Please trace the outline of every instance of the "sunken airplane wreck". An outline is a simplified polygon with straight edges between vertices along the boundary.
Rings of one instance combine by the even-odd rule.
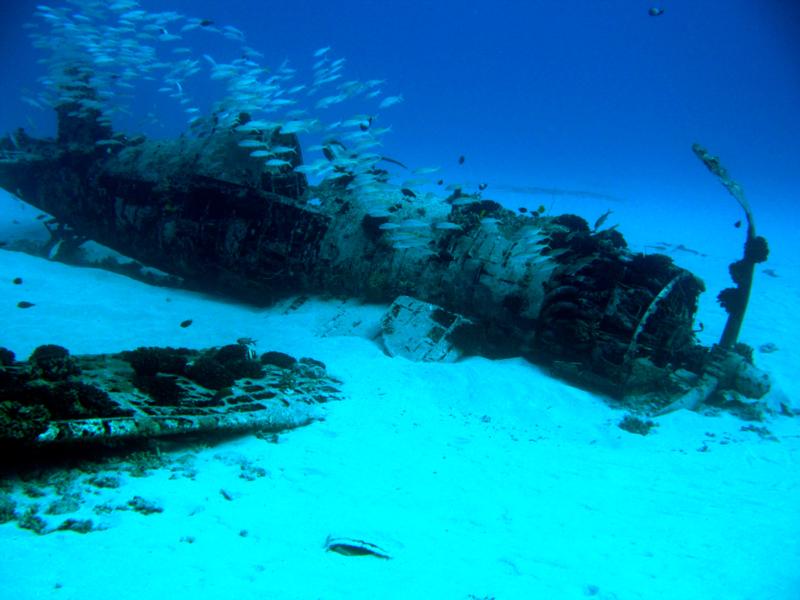
[[[59,120],[56,139],[36,139],[20,129],[0,141],[0,186],[51,215],[59,227],[49,229],[61,244],[94,240],[144,264],[181,278],[186,286],[264,305],[298,294],[330,294],[393,304],[383,324],[387,349],[419,359],[450,359],[466,352],[495,357],[522,355],[550,368],[555,375],[603,393],[635,411],[652,415],[714,402],[753,416],[761,410],[757,401],[769,390],[768,378],[754,367],[748,348],[737,343],[755,264],[766,259],[766,242],[755,234],[752,216],[741,195],[749,226],[744,258],[731,266],[736,286],[719,295],[731,317],[720,344],[710,349],[697,343],[693,323],[703,282],[664,255],[632,253],[619,230],[590,226],[578,215],[517,214],[482,196],[456,189],[446,198],[418,198],[409,185],[392,184],[384,157],[366,151],[372,120],[359,120],[356,144],[346,144],[332,134],[321,148],[323,160],[307,166],[297,135],[313,119],[266,122],[247,110],[215,112],[209,117],[191,117],[192,135],[158,141],[115,133],[102,108],[103,80],[80,60],[61,64],[60,97],[51,102]],[[697,146],[694,151],[731,192],[740,191],[715,158]],[[227,68],[209,58],[213,71],[235,80]],[[325,174],[320,185],[310,186],[305,173]],[[397,342],[404,333],[418,337],[417,344]],[[372,94],[369,82],[358,93]],[[400,101],[397,96],[384,99],[387,105]]]
[[[95,240],[139,261],[183,278],[188,286],[264,305],[291,295],[317,293],[351,296],[377,302],[390,302],[405,295],[440,308],[431,315],[432,329],[447,330],[449,343],[463,351],[494,356],[523,355],[550,367],[555,374],[605,393],[647,413],[658,413],[680,406],[695,407],[719,391],[758,399],[769,385],[733,344],[712,349],[696,344],[692,324],[703,283],[664,255],[631,253],[616,229],[594,230],[576,215],[521,217],[489,200],[455,195],[408,218],[406,203],[398,196],[396,213],[375,217],[349,188],[349,173],[312,189],[304,175],[288,168],[238,169],[243,133],[225,128],[202,138],[154,142],[117,136],[121,143],[110,152],[95,146],[94,121],[68,117],[62,106],[58,139],[36,140],[18,130],[16,154],[0,162],[0,185],[68,226],[69,235]],[[300,164],[301,150],[294,134],[281,136],[280,143],[294,148],[294,165]],[[447,329],[460,316],[461,327]]]

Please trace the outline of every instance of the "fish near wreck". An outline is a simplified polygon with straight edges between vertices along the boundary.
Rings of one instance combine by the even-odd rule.
[[[146,142],[111,155],[96,155],[93,149],[18,135],[18,143],[37,159],[0,163],[0,184],[70,225],[72,229],[141,262],[182,277],[190,287],[220,293],[262,305],[299,293],[336,293],[386,303],[405,293],[468,318],[475,326],[460,331],[459,340],[465,351],[495,357],[522,355],[549,367],[555,375],[618,398],[634,409],[653,414],[679,406],[693,407],[722,385],[723,377],[711,384],[702,378],[712,363],[729,370],[741,362],[729,353],[719,359],[695,340],[693,321],[703,283],[664,255],[643,255],[629,251],[621,234],[614,229],[594,230],[579,216],[563,215],[528,217],[479,198],[457,205],[443,204],[445,219],[404,215],[417,209],[409,203],[395,217],[379,216],[358,187],[351,192],[342,178],[311,188],[302,174],[287,170],[259,178],[245,176],[236,181],[215,173],[212,164],[225,165],[240,140],[235,132],[217,132],[210,139]],[[83,175],[73,170],[82,160],[87,166]],[[308,205],[304,199],[313,195],[320,202]],[[701,384],[704,393],[690,395]]]
[[[708,377],[710,371],[728,371],[744,361],[733,346],[713,351],[697,343],[693,324],[703,282],[664,255],[632,253],[619,230],[593,227],[577,215],[551,215],[541,210],[518,214],[491,200],[456,189],[449,199],[404,200],[417,193],[392,183],[388,169],[405,164],[331,137],[320,146],[321,163],[305,164],[297,134],[319,126],[315,116],[266,121],[241,112],[229,126],[198,122],[198,137],[130,143],[115,135],[109,123],[98,123],[99,109],[73,110],[99,93],[85,83],[58,107],[59,135],[55,140],[34,139],[21,130],[0,140],[0,148],[15,157],[0,163],[0,185],[53,216],[80,236],[102,243],[145,264],[182,277],[188,286],[264,305],[297,294],[328,293],[387,303],[405,294],[464,317],[471,322],[456,337],[465,351],[496,357],[522,355],[548,367],[555,374],[618,399],[640,412],[657,413],[677,405],[692,407],[723,387],[764,395],[764,385],[746,387],[733,377]],[[248,152],[283,146],[292,159],[252,160]],[[230,77],[233,86],[254,77],[245,71]],[[99,140],[117,140],[121,143],[98,150]],[[310,185],[306,175],[325,175],[317,186]],[[341,65],[328,62],[318,68],[337,72]],[[691,392],[702,389],[695,403]]]

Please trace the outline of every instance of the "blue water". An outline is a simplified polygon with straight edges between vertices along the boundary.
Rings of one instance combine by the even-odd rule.
[[[432,2],[347,0],[335,2],[299,1],[169,2],[143,1],[140,6],[151,12],[171,10],[236,26],[247,34],[247,44],[264,53],[263,64],[276,67],[286,58],[302,73],[309,73],[314,49],[331,45],[333,56],[347,58],[346,77],[386,79],[386,93],[403,95],[405,102],[380,115],[381,124],[393,126],[383,152],[415,165],[454,166],[459,155],[467,157],[459,177],[501,186],[535,186],[587,190],[646,205],[653,195],[691,206],[716,186],[692,155],[689,145],[698,140],[720,156],[749,192],[755,208],[763,214],[794,212],[800,156],[800,4],[795,2],[736,0],[724,2],[665,1],[661,17],[647,15],[652,3],[638,1]],[[3,2],[0,77],[4,84],[0,128],[4,133],[20,125],[45,131],[53,129],[52,115],[29,107],[18,98],[24,90],[37,91],[36,77],[44,72],[21,24],[31,19],[36,0]],[[184,120],[175,104],[156,97],[140,100],[139,110],[154,110],[168,125],[157,132],[172,136]],[[218,57],[236,51],[237,44],[192,31],[186,38],[191,46]],[[511,204],[533,204],[535,200],[513,194],[503,199]],[[202,75],[195,77],[198,91],[204,86]],[[714,200],[727,204],[722,192]]]

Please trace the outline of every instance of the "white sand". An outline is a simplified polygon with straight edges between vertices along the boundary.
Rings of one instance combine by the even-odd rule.
[[[345,401],[328,405],[326,421],[280,435],[278,444],[247,436],[209,447],[175,450],[168,458],[186,457],[183,469],[158,469],[139,479],[123,471],[118,489],[100,489],[77,480],[85,504],[77,514],[44,517],[55,526],[67,517],[89,518],[106,529],[85,534],[58,532],[40,536],[11,523],[0,526],[0,598],[127,599],[161,598],[358,599],[576,598],[631,599],[795,599],[800,597],[800,418],[776,417],[764,424],[780,441],[769,441],[741,428],[745,423],[729,415],[710,417],[684,411],[662,417],[651,436],[635,436],[616,427],[624,413],[610,408],[601,398],[561,383],[521,359],[493,361],[475,357],[455,364],[417,364],[384,355],[372,337],[382,308],[314,300],[285,315],[286,304],[265,311],[179,291],[154,288],[102,271],[75,268],[0,250],[0,309],[4,315],[0,343],[24,358],[40,343],[59,343],[76,353],[111,352],[143,345],[179,345],[202,348],[249,336],[258,340],[258,352],[274,349],[324,360],[330,373],[344,380]],[[755,345],[774,341],[779,352],[756,356],[776,379],[773,401],[798,402],[797,356],[788,347],[798,339],[797,280],[760,278],[743,339]],[[346,557],[322,549],[328,535],[364,538],[390,551],[394,558]],[[147,516],[131,511],[91,512],[97,504],[123,505],[136,495],[161,504],[163,512]],[[724,315],[711,309],[701,317],[709,331],[720,331]],[[7,224],[18,208],[4,206],[0,240],[15,226]],[[243,468],[262,467],[267,474],[252,481],[240,478]],[[48,498],[31,499],[16,490],[21,509]],[[20,299],[37,304],[26,311],[15,307]],[[722,286],[726,262],[715,259]],[[194,319],[186,330],[177,324]]]

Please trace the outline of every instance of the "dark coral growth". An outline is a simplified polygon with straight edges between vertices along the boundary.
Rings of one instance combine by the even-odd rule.
[[[32,375],[36,378],[40,378],[50,381],[57,381],[66,379],[71,376],[80,374],[80,369],[77,365],[74,359],[69,356],[69,351],[64,347],[52,344],[38,346],[30,356],[29,361]]]
[[[259,378],[263,376],[264,372],[259,362],[252,357],[250,349],[245,344],[231,344],[222,347],[216,351],[214,358],[226,368],[236,379],[245,378]]]
[[[189,357],[193,352],[187,348],[155,347],[141,347],[131,351],[121,352],[120,357],[129,363],[137,374],[150,376],[161,373],[180,375],[184,374]]]
[[[519,293],[513,293],[508,295],[503,299],[502,304],[505,309],[518,316],[520,315],[529,308],[529,302],[526,296]]]
[[[583,232],[587,233],[591,231],[588,222],[583,218],[577,215],[571,214],[565,214],[552,217],[551,221],[553,224],[560,225],[573,232]]]
[[[88,533],[96,529],[91,519],[82,519],[68,518],[57,527],[57,530],[62,531],[71,531],[83,534]]]
[[[131,508],[131,509],[144,515],[150,515],[156,513],[161,513],[164,509],[159,504],[154,501],[148,500],[140,496],[135,496],[127,503]]]
[[[50,413],[42,406],[26,406],[14,401],[2,401],[0,405],[0,438],[9,440],[26,441],[32,440],[47,429],[48,422],[51,417]]]
[[[4,347],[0,347],[0,367],[11,366],[15,363],[15,356],[14,352]]]
[[[39,535],[46,533],[47,525],[44,519],[37,514],[38,507],[36,505],[32,505],[21,516],[18,521],[18,526],[23,529],[28,529]]]
[[[61,419],[84,418],[91,416],[100,417],[123,416],[128,413],[122,410],[113,402],[105,391],[93,385],[76,380],[42,383],[35,380],[23,384],[18,387],[15,394],[21,403],[31,408],[39,407],[46,409],[50,418]]]
[[[120,416],[125,413],[119,410],[117,406],[110,398],[107,392],[93,385],[78,381],[71,381],[67,382],[60,382],[51,387],[49,397],[43,404],[56,416],[63,418],[73,418],[83,416]]]
[[[81,371],[76,359],[70,356],[67,349],[56,345],[43,345],[35,349],[28,362],[0,368],[0,438],[20,442],[31,441],[48,429],[48,422],[54,419],[74,419],[78,418],[124,416],[131,413],[120,409],[103,389],[80,380]],[[4,362],[13,361],[13,353],[6,351]]]
[[[216,390],[232,387],[237,379],[248,378],[260,378],[264,376],[264,371],[259,361],[252,356],[249,347],[244,344],[230,344],[217,349],[207,351],[193,361],[185,370],[186,377],[206,388]]]
[[[608,229],[595,233],[594,236],[603,243],[609,244],[613,248],[619,250],[625,249],[629,246],[622,233],[615,229]]]
[[[177,405],[185,397],[186,392],[179,384],[174,376],[164,375],[144,375],[136,373],[133,378],[133,383],[138,389],[146,394],[152,399],[155,404],[169,406]]]
[[[767,240],[762,236],[756,236],[747,240],[745,245],[744,260],[756,263],[764,262],[768,259],[769,251]]]
[[[6,523],[13,520],[17,517],[16,509],[17,505],[16,501],[8,495],[3,492],[0,496],[0,524]]]
[[[651,429],[657,426],[657,424],[650,420],[641,419],[632,415],[626,415],[618,425],[618,427],[631,433],[644,436],[649,434]]]
[[[312,379],[323,379],[326,375],[326,367],[324,363],[315,359],[307,357],[301,357],[294,368],[298,375]]]
[[[187,369],[187,376],[197,383],[206,388],[216,390],[233,386],[236,378],[223,364],[214,358],[206,355],[195,360]]]
[[[629,276],[631,282],[640,285],[651,285],[663,286],[674,274],[674,262],[672,258],[663,254],[642,254],[640,253],[633,256],[629,265],[631,272]]]
[[[15,363],[11,352],[5,353],[7,365],[0,367],[0,454],[14,461],[27,454],[16,452],[20,448],[43,452],[48,445],[74,441],[76,447],[86,442],[103,443],[107,441],[216,430],[239,431],[250,427],[289,428],[304,425],[314,420],[309,410],[307,417],[282,409],[296,404],[313,404],[339,398],[340,390],[328,384],[324,364],[313,359],[298,360],[276,352],[271,358],[293,366],[285,369],[260,363],[252,349],[253,339],[241,338],[237,343],[201,351],[169,348],[143,348],[119,354],[70,357],[66,350],[57,346],[41,347],[30,361]],[[43,377],[60,377],[66,373],[74,373],[62,379],[48,380]]]
[[[284,369],[290,369],[297,363],[297,359],[285,353],[276,351],[269,351],[264,353],[263,353],[260,359],[262,364],[275,366]]]
[[[725,288],[718,294],[717,299],[719,303],[728,314],[739,313],[745,310],[747,304],[746,299],[740,288]]]

